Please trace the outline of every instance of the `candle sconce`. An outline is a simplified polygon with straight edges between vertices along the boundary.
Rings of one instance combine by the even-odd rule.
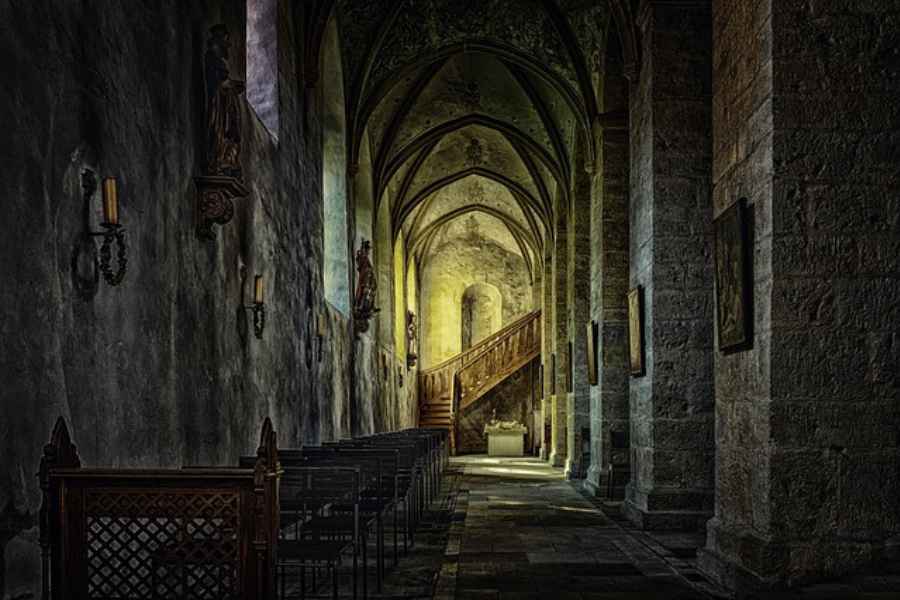
[[[252,311],[253,317],[254,334],[257,339],[262,339],[263,333],[265,326],[265,305],[263,299],[263,280],[261,275],[256,275],[254,283],[254,299],[253,304],[244,306],[245,310]]]
[[[127,246],[125,242],[124,229],[119,222],[116,179],[112,177],[104,178],[102,185],[103,213],[102,232],[92,231],[90,227],[90,202],[96,191],[97,183],[95,173],[89,169],[85,169],[82,174],[83,206],[83,229],[73,251],[71,268],[74,287],[79,295],[86,300],[92,299],[98,289],[100,273],[109,285],[116,286],[122,282],[127,270]],[[86,277],[81,274],[82,258],[86,256],[91,266],[91,275]],[[117,248],[117,267],[115,271],[111,266],[112,256],[112,248],[114,241]],[[98,257],[94,237],[103,237]]]

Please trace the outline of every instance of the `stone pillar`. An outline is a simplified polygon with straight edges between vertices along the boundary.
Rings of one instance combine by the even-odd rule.
[[[714,204],[718,215],[742,196],[748,200],[753,252],[753,341],[749,350],[716,354],[716,505],[698,567],[720,584],[744,591],[842,576],[883,555],[900,532],[900,416],[897,399],[900,386],[900,203],[897,192],[897,149],[900,145],[900,113],[896,109],[900,88],[896,57],[897,15],[895,2],[878,2],[844,5],[790,1],[747,5],[739,0],[715,0],[714,13],[715,44],[722,60],[716,64],[715,125]]]
[[[643,286],[645,302],[646,373],[630,381],[631,479],[626,491],[625,512],[637,526],[652,529],[693,529],[701,526],[712,512],[714,479],[713,408],[711,222],[710,176],[711,168],[711,13],[707,3],[675,0],[650,0],[643,4],[639,22],[642,32],[642,66],[631,96],[631,288]]]
[[[628,139],[627,118],[625,113],[606,117],[597,123],[598,173],[594,180],[591,207],[594,242],[591,246],[591,319],[597,323],[598,385],[591,388],[591,462],[586,481],[587,488],[596,493],[606,489],[607,468],[612,458],[612,441],[615,436],[620,446],[616,460],[617,464],[628,464],[629,399],[628,330],[627,297],[629,282],[628,165]],[[615,482],[614,496],[621,497],[628,477],[623,475],[623,480]]]
[[[572,196],[573,209],[569,217],[569,241],[568,272],[569,338],[571,342],[572,353],[570,365],[572,388],[567,395],[567,429],[565,474],[567,479],[584,479],[588,466],[584,450],[585,444],[590,444],[590,387],[587,369],[587,324],[590,320],[591,280],[590,276],[591,244],[591,190],[593,163],[589,162],[586,135],[582,134],[577,139]]]
[[[563,468],[567,453],[567,420],[566,415],[570,358],[568,354],[569,341],[568,322],[568,247],[569,241],[567,195],[561,189],[557,193],[556,235],[552,265],[552,306],[553,310],[552,325],[553,352],[556,358],[555,391],[551,397],[551,443],[549,460],[552,466]]]
[[[540,456],[542,460],[549,460],[552,440],[551,411],[552,406],[551,357],[554,351],[553,338],[554,329],[553,324],[553,291],[554,283],[552,267],[552,241],[548,240],[544,258],[544,269],[542,291],[542,374],[541,419],[542,430],[535,433],[541,438],[541,451]]]

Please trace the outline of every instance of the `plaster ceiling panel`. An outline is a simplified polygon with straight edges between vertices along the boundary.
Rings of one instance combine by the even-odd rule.
[[[398,130],[392,153],[396,151],[431,129],[443,123],[474,114],[485,115],[504,122],[519,129],[553,155],[553,148],[549,134],[528,96],[503,63],[492,56],[482,53],[457,54],[446,63],[421,93]]]
[[[417,78],[421,76],[420,71],[401,78],[382,99],[369,116],[367,126],[377,156],[381,151],[381,146],[387,129],[390,125],[392,118],[401,107],[404,100],[416,85]]]
[[[528,77],[528,83],[532,88],[548,111],[554,129],[559,132],[564,146],[570,154],[569,158],[570,162],[573,143],[573,136],[579,120],[571,107],[559,94],[554,88],[538,77]]]
[[[340,34],[342,41],[342,53],[344,65],[344,71],[349,77],[352,83],[359,76],[369,49],[378,31],[388,17],[394,4],[394,0],[338,0],[338,15],[340,26]]]
[[[438,252],[451,241],[462,241],[467,247],[477,247],[492,242],[496,243],[509,253],[521,257],[522,253],[520,247],[503,221],[486,213],[476,212],[471,212],[454,219],[442,226],[432,247],[432,254]]]
[[[404,66],[448,46],[469,42],[488,40],[497,45],[507,47],[529,56],[577,89],[577,80],[562,40],[550,18],[538,0],[417,0],[407,2],[382,47],[374,67],[368,89],[375,89]]]
[[[432,194],[421,206],[416,215],[412,215],[410,221],[415,223],[415,231],[410,233],[417,234],[422,232],[430,225],[449,214],[469,206],[476,205],[483,206],[504,214],[524,230],[528,230],[529,224],[522,209],[516,200],[504,185],[477,175],[473,175],[453,183]]]
[[[393,177],[388,182],[386,187],[381,196],[382,201],[389,201],[391,209],[397,201],[402,184],[408,173],[412,162],[412,160],[402,164]]]
[[[410,199],[435,181],[465,170],[477,167],[486,169],[501,174],[519,184],[535,197],[539,197],[538,190],[529,172],[518,154],[503,134],[497,131],[476,125],[472,125],[448,134],[437,145],[418,171],[406,197]]]
[[[611,18],[608,3],[589,0],[569,0],[560,3],[562,9],[565,14],[586,64],[595,94],[599,97],[600,85],[602,80],[601,75],[603,68],[603,55],[608,26]]]

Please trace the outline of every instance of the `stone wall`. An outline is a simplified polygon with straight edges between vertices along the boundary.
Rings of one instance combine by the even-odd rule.
[[[499,289],[502,300],[502,327],[532,310],[532,291],[525,262],[521,256],[510,252],[491,238],[478,236],[477,239],[454,237],[439,245],[431,253],[420,271],[421,329],[420,359],[422,368],[428,368],[454,356],[462,351],[462,301],[465,290],[474,284],[488,284]]]
[[[896,158],[900,142],[897,6],[891,2],[844,3],[764,2],[751,5],[723,0],[715,3],[716,77],[715,112],[716,158],[715,207],[718,214],[740,197],[748,197],[754,224],[754,347],[749,351],[716,357],[717,503],[700,567],[723,584],[742,588],[836,576],[880,557],[891,537],[900,533],[900,479],[896,473],[900,458],[900,415],[897,411],[900,285],[900,228]]]
[[[711,25],[709,8],[692,3],[651,2],[647,2],[639,21],[644,42],[640,78],[631,105],[632,166],[631,223],[632,246],[631,287],[644,286],[646,307],[646,375],[631,380],[631,418],[632,476],[625,508],[635,522],[647,528],[691,528],[700,525],[712,511],[714,478],[713,413],[711,212],[710,207],[711,115]]]
[[[296,48],[302,48],[290,3],[281,3],[278,32],[281,128],[277,144],[249,108],[243,110],[243,163],[250,196],[236,202],[233,222],[216,229],[216,242],[199,241],[193,232],[194,176],[201,172],[204,99],[202,60],[209,26],[224,22],[232,34],[232,77],[243,79],[244,3],[163,1],[121,9],[117,3],[63,3],[39,0],[0,3],[0,49],[8,66],[0,102],[5,142],[0,148],[0,181],[4,182],[0,268],[8,282],[0,292],[0,437],[3,441],[0,504],[0,598],[38,597],[39,569],[36,516],[41,497],[35,472],[55,418],[66,417],[85,465],[141,466],[233,463],[239,454],[253,451],[263,417],[272,416],[282,445],[311,443],[349,433],[350,409],[345,400],[352,349],[348,321],[324,304],[322,290],[321,142],[317,105],[305,103]],[[74,241],[81,230],[81,172],[86,168],[119,178],[120,212],[129,247],[127,276],[118,288],[101,283],[97,296],[86,302],[75,294],[69,268]],[[255,339],[242,306],[250,300],[253,274],[264,274],[268,320],[262,340]],[[320,341],[314,325],[317,314],[324,314],[325,334]],[[90,216],[95,229],[100,218],[99,199],[94,199]]]
[[[566,413],[567,451],[565,471],[567,479],[584,479],[588,468],[584,448],[590,444],[590,387],[587,362],[587,324],[590,320],[591,296],[591,202],[593,165],[588,163],[586,135],[580,135],[576,145],[576,159],[573,172],[572,198],[573,208],[570,218],[568,269],[569,286],[568,291],[568,302],[570,307],[568,328],[572,351],[570,362],[572,388],[567,400]]]

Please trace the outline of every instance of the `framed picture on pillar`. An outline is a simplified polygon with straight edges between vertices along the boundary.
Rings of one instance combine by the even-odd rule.
[[[599,380],[598,377],[597,349],[598,335],[598,326],[596,321],[589,321],[586,326],[586,340],[587,346],[586,355],[589,384],[593,386],[598,385]]]
[[[556,354],[551,354],[550,380],[550,394],[552,395],[556,393],[556,371],[557,373],[556,364]]]
[[[748,349],[752,346],[752,309],[750,255],[750,249],[746,199],[741,198],[714,220],[715,240],[716,319],[719,351],[730,352]]]
[[[641,285],[629,291],[628,296],[629,340],[629,354],[630,372],[633,377],[642,377],[645,373],[645,345],[644,330],[645,326],[644,305],[644,289]]]

